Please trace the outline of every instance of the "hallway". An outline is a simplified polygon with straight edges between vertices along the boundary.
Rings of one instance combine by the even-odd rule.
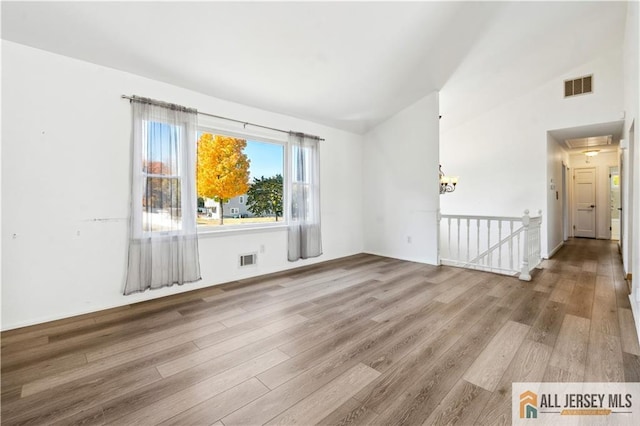
[[[565,364],[568,371],[558,371],[554,368],[549,368],[545,375],[545,381],[562,381],[566,379],[578,381],[640,381],[640,349],[632,316],[628,287],[624,277],[617,241],[585,239],[569,239],[553,259],[543,261],[543,269],[536,278],[534,290],[551,289],[550,302],[563,304],[566,326],[572,325],[573,331],[580,331],[586,333],[581,337],[586,350],[585,371],[583,371],[581,362]],[[607,359],[609,366],[602,363],[599,359]],[[556,346],[564,344],[569,342],[557,341]],[[578,338],[574,344],[580,343]]]

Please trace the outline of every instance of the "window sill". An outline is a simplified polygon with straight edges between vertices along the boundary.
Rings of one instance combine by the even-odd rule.
[[[286,230],[288,225],[285,223],[267,226],[263,225],[254,225],[256,226],[249,225],[230,227],[223,229],[200,231],[198,231],[198,238],[205,238],[243,234],[259,233],[266,232],[281,232]]]

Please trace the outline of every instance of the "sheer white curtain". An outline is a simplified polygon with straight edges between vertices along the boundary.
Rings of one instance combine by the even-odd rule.
[[[288,230],[288,261],[320,256],[322,252],[320,213],[320,192],[318,139],[307,137],[298,133],[291,133],[289,137],[289,154],[291,159],[290,182],[289,192],[290,196],[289,207],[290,214]]]
[[[201,279],[199,262],[196,217],[197,204],[195,182],[197,124],[197,111],[176,105],[159,102],[144,98],[134,97],[132,101],[132,174],[128,266],[124,295],[176,284],[196,281]]]

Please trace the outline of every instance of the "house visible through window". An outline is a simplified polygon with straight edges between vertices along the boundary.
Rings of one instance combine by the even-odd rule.
[[[226,227],[238,227],[260,224],[267,226],[283,221],[285,141],[280,143],[263,141],[248,137],[242,138],[226,135],[213,131],[202,130],[198,136],[197,192],[199,203],[197,223],[199,231],[213,231]]]
[[[129,240],[126,281],[123,291],[124,295],[157,288],[201,280],[197,234],[196,217],[199,204],[196,200],[195,181],[195,168],[197,125],[197,112],[192,109],[134,96],[132,100],[131,170],[131,207],[129,219]]]

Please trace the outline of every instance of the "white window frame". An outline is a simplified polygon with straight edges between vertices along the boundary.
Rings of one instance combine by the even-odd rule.
[[[282,215],[278,222],[261,222],[241,224],[232,224],[208,228],[202,225],[198,225],[198,235],[208,236],[240,232],[255,232],[259,231],[285,229],[288,225],[289,219],[289,215],[287,207],[289,204],[289,190],[288,188],[290,164],[289,151],[289,144],[285,134],[281,139],[276,137],[266,137],[263,135],[256,135],[249,133],[225,130],[211,126],[201,126],[198,127],[198,134],[205,133],[209,133],[243,139],[249,141],[277,145],[282,147],[283,151],[283,167],[282,171],[283,181],[283,208]],[[230,204],[229,200],[226,204]]]
[[[185,211],[185,198],[181,196],[184,191],[182,167],[178,167],[178,175],[165,175],[145,172],[142,167],[140,171],[142,176],[142,180],[146,182],[150,178],[173,179],[178,180],[181,189],[180,204],[181,213]],[[156,231],[149,231],[143,230],[142,216],[140,222],[134,230],[134,235],[141,237],[147,237],[151,235],[167,235],[165,236],[181,235],[183,226],[182,222],[179,229],[168,231],[164,230]],[[184,139],[185,125],[176,125],[164,122],[160,120],[145,120],[143,119],[141,123],[143,135],[141,140],[146,141],[148,138],[148,127],[151,122],[165,124],[172,127],[176,127],[179,133],[179,144],[184,143]],[[141,152],[143,161],[149,159],[146,150],[146,146],[142,145]],[[177,161],[179,166],[181,163],[182,150],[178,149],[178,157]],[[144,198],[144,193],[143,188],[140,188],[140,197],[136,197],[142,202]],[[185,220],[181,215],[181,222]]]

